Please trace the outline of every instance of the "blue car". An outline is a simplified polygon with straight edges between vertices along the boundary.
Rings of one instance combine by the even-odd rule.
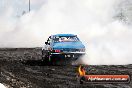
[[[85,47],[82,43],[77,36],[78,35],[70,34],[55,34],[57,35],[53,35],[49,36],[49,37],[45,43],[45,45],[46,46],[42,47],[42,60],[47,64],[56,64],[58,62],[72,61],[76,60],[81,56],[85,54]]]

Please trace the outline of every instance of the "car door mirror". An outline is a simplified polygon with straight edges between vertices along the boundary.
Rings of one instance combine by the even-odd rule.
[[[49,42],[45,42],[46,46],[48,43]]]
[[[50,43],[46,42],[45,43],[46,45],[50,45]]]

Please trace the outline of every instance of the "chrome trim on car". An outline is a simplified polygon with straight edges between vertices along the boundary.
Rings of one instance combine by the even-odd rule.
[[[50,53],[53,54],[85,54],[85,52],[61,52],[59,53]]]

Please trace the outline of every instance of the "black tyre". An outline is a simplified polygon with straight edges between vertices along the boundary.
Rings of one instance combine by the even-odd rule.
[[[43,50],[42,51],[42,61],[43,65],[49,65],[50,64],[49,61],[49,55],[47,51]]]

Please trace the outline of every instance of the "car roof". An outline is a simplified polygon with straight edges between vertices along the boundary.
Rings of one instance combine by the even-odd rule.
[[[55,36],[77,36],[73,34],[54,34],[56,35],[52,35]]]

